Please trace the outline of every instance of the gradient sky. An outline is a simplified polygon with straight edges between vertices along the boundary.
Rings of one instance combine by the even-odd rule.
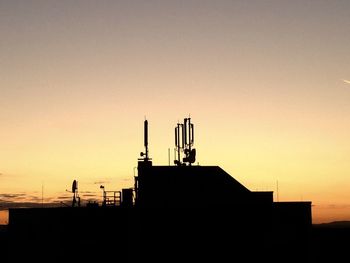
[[[197,161],[202,165],[218,165],[251,190],[263,190],[274,191],[274,199],[281,201],[312,201],[313,222],[317,223],[338,220],[350,220],[350,66],[350,1],[189,1],[129,1],[62,1],[0,0],[0,201],[3,209],[15,202],[47,202],[66,200],[72,181],[77,180],[82,202],[92,198],[101,199],[100,183],[109,191],[133,186],[134,167],[143,148],[143,122],[145,115],[149,122],[150,154],[155,165],[168,165],[168,148],[173,159],[173,130],[177,122],[190,114],[195,126]]]

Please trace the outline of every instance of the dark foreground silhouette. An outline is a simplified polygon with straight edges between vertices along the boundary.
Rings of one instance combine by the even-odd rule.
[[[318,232],[314,235],[312,227],[311,202],[273,202],[273,192],[250,191],[219,167],[193,165],[197,154],[193,147],[194,139],[194,128],[189,117],[182,124],[177,124],[175,131],[175,144],[178,155],[175,161],[176,166],[154,166],[148,154],[148,122],[145,120],[145,150],[138,162],[138,174],[135,179],[133,188],[121,190],[120,203],[104,201],[102,206],[92,205],[84,207],[78,206],[55,208],[10,209],[7,236],[7,256],[10,262],[35,261],[35,262],[94,261],[114,260],[116,262],[232,262],[259,260],[265,260],[271,262],[294,262],[309,261],[314,258],[314,251],[322,252],[323,240],[316,244],[314,237],[321,241],[324,233]],[[185,155],[182,160],[180,153]]]
[[[26,260],[26,254],[19,256],[14,256],[14,253],[17,254],[27,253],[27,250],[33,249],[29,254],[28,259],[35,259],[39,262],[59,262],[63,260],[69,260],[74,259],[91,261],[95,259],[98,260],[107,259],[109,255],[114,262],[121,262],[123,252],[119,253],[123,246],[114,248],[111,244],[106,246],[113,249],[111,251],[106,250],[96,251],[102,248],[103,240],[88,241],[81,244],[74,244],[73,240],[67,243],[67,239],[60,234],[55,237],[59,237],[54,243],[45,245],[44,247],[38,247],[41,242],[37,244],[26,244],[20,244],[27,240],[20,240],[19,250],[9,249],[10,239],[7,225],[0,225],[0,242],[1,262],[7,263],[8,262],[20,262],[20,258]],[[335,228],[330,224],[325,224],[321,226],[317,225],[312,226],[309,243],[309,249],[307,262],[346,262],[349,252],[348,246],[350,238],[350,226],[344,226]],[[179,257],[179,251],[176,251],[176,255],[166,255],[166,252],[158,251],[154,246],[152,250],[155,258],[159,258],[163,255],[165,262],[171,262],[174,258]],[[225,254],[231,256],[226,260],[219,260],[225,255],[218,255],[218,262],[243,262],[238,259],[234,248],[230,248]],[[289,253],[284,254],[279,253],[270,257],[269,262],[288,262]],[[130,258],[135,258],[135,247],[130,249],[129,254]],[[208,252],[199,253],[198,259],[203,258]],[[227,240],[227,244],[223,248],[232,246],[231,240]],[[129,259],[123,262],[136,262],[136,260]],[[147,242],[154,242],[153,236]],[[73,252],[73,257],[69,256],[69,252]],[[137,262],[146,262],[139,258]],[[184,262],[188,259],[183,254]],[[47,246],[50,250],[43,251]],[[192,244],[195,248],[199,244]],[[179,244],[178,249],[184,244]],[[68,245],[73,245],[70,250]],[[131,240],[130,245],[135,244]],[[99,258],[98,254],[102,255]],[[249,253],[247,258],[250,258]],[[33,228],[33,235],[35,235]],[[109,241],[111,243],[116,241]],[[58,247],[51,247],[55,245]],[[23,247],[26,247],[23,251]],[[259,257],[257,254],[255,257]],[[104,240],[106,242],[109,240]]]

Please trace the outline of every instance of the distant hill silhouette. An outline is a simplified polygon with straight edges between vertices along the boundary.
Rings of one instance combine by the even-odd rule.
[[[313,227],[322,228],[350,228],[350,221],[335,221],[327,223],[313,224]]]
[[[314,224],[312,228],[311,249],[311,253],[313,262],[348,262],[347,258],[349,258],[348,248],[349,244],[350,236],[350,221],[335,221],[327,223]]]

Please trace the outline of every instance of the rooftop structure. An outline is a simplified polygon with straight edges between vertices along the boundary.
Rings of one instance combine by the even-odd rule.
[[[195,165],[196,153],[194,146],[194,126],[190,118],[185,118],[183,124],[178,123],[175,128],[175,136],[176,158],[173,166],[155,166],[149,156],[148,143],[148,120],[144,121],[144,141],[145,151],[138,160],[138,174],[134,178],[134,187],[124,189],[111,197],[108,192],[103,190],[105,194],[102,206],[79,206],[56,208],[9,209],[9,225],[12,242],[10,248],[14,252],[20,249],[26,253],[11,253],[15,260],[22,259],[40,261],[42,255],[49,256],[53,255],[64,261],[71,251],[76,251],[70,259],[84,260],[120,258],[128,262],[166,262],[172,260],[197,262],[211,260],[218,262],[244,257],[248,260],[266,260],[280,262],[280,257],[285,255],[294,260],[304,260],[308,258],[309,236],[312,224],[311,211],[311,202],[274,202],[272,191],[251,191],[218,166],[203,166]],[[77,185],[72,202],[77,199]]]

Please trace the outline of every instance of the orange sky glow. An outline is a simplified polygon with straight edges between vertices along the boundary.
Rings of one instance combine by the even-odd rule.
[[[350,219],[350,121],[349,54],[350,1],[146,1],[1,1],[0,6],[0,106],[0,210],[0,224],[6,223],[7,215],[6,209],[14,203],[34,203],[71,202],[69,190],[73,180],[77,180],[82,201],[93,199],[101,201],[101,183],[109,190],[119,190],[124,187],[132,187],[137,158],[143,149],[143,122],[145,115],[149,122],[150,154],[155,165],[168,165],[168,148],[173,161],[173,130],[177,122],[190,115],[195,126],[197,160],[200,165],[218,165],[249,189],[274,191],[274,199],[280,201],[312,201],[313,222],[318,223]]]

